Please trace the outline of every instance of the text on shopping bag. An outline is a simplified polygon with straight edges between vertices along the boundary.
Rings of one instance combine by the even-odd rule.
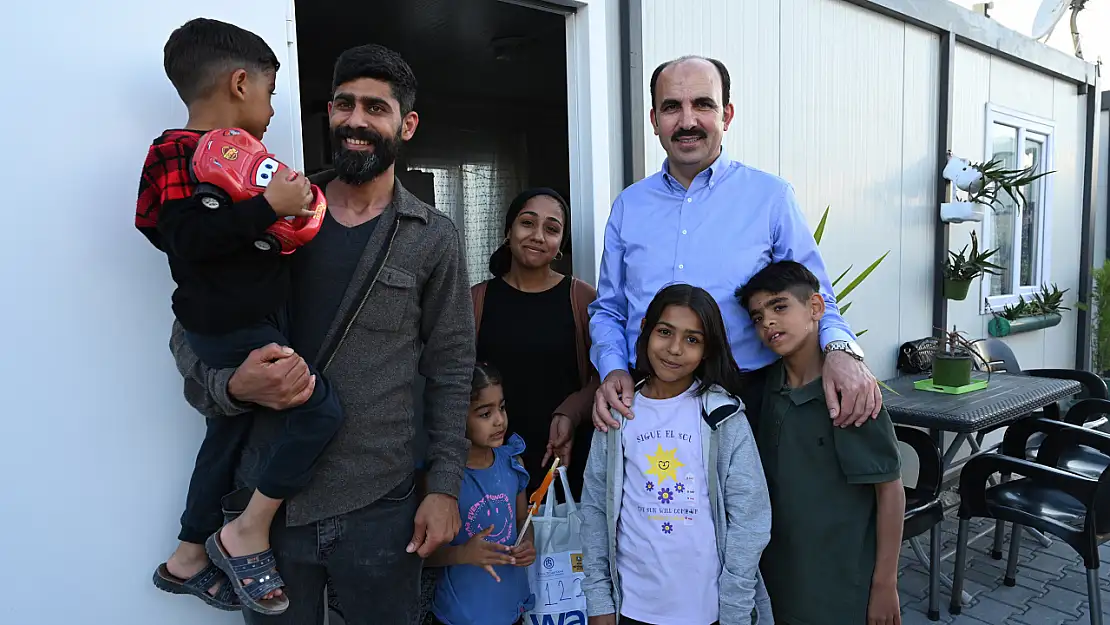
[[[529,625],[587,625],[587,619],[583,611],[575,610],[569,612],[557,614],[529,614]]]
[[[558,552],[544,555],[533,564],[535,579],[534,591],[537,595],[535,611],[550,614],[558,614],[565,611],[568,615],[573,614],[582,607],[584,599],[582,584],[584,576],[581,552]]]

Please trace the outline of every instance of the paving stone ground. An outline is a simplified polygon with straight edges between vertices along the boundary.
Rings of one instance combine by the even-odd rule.
[[[1002,560],[993,560],[989,554],[993,541],[993,533],[969,545],[964,590],[971,595],[971,602],[965,605],[959,617],[949,614],[950,591],[941,583],[940,590],[940,623],[948,625],[1056,625],[1089,623],[1085,568],[1080,557],[1065,543],[1054,539],[1052,545],[1045,548],[1033,536],[1026,535],[1021,546],[1015,587],[1006,587],[1003,582],[1009,543],[1009,526],[1007,526]],[[903,546],[900,563],[899,584],[903,625],[934,625],[927,619],[929,570],[920,564],[907,541]],[[1102,590],[1104,621],[1110,623],[1110,542],[1101,548],[1100,586]],[[955,549],[957,522],[949,517],[942,525],[942,554]],[[976,519],[970,525],[969,536],[975,536],[990,528],[993,522]],[[951,578],[954,570],[954,556],[941,562],[941,572]],[[343,625],[343,619],[332,611],[328,625]],[[923,552],[928,553],[928,534],[922,537]],[[430,583],[424,592],[430,592]]]
[[[956,625],[996,625],[1004,623],[1018,625],[1089,624],[1086,573],[1081,559],[1067,544],[1055,539],[1047,548],[1027,534],[1021,544],[1015,588],[1003,585],[1010,531],[1007,525],[1002,560],[991,559],[990,552],[993,542],[993,533],[969,545],[964,590],[973,597],[957,617],[948,613],[951,592],[942,583],[940,587],[940,623]],[[899,585],[904,625],[933,624],[926,617],[928,605],[928,569],[919,562],[907,541],[903,546],[900,564]],[[1110,622],[1110,542],[1101,548],[1100,582],[1104,620]],[[956,548],[957,522],[949,517],[942,525],[942,554]],[[975,536],[992,526],[993,521],[972,520],[969,536]],[[954,568],[954,556],[941,562],[941,572],[951,578]],[[928,534],[920,541],[924,551],[928,553]]]

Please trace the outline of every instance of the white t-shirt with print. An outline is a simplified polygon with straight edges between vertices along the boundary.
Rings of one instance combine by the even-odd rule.
[[[636,418],[627,421],[621,429],[624,449],[624,481],[621,510],[617,527],[617,568],[620,575],[622,598],[621,614],[628,618],[660,625],[708,625],[718,620],[719,602],[718,578],[720,566],[713,521],[709,503],[700,429],[702,419],[699,399],[694,393],[696,386],[679,396],[664,400],[649,399],[637,392],[632,407]]]

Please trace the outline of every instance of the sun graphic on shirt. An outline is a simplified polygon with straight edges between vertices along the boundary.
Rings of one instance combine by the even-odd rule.
[[[677,469],[685,465],[676,458],[677,448],[666,451],[663,450],[661,444],[658,444],[656,454],[647,454],[650,467],[644,474],[649,476],[653,475],[657,477],[660,485],[669,477],[672,481],[677,482]]]

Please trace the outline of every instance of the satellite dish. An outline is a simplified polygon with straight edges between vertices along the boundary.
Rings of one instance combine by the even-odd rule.
[[[1069,0],[1043,0],[1034,19],[1031,36],[1035,39],[1039,40],[1048,37],[1052,32],[1065,13],[1069,4]]]
[[[1043,0],[1034,19],[1031,35],[1035,40],[1042,40],[1050,36],[1056,26],[1062,18],[1067,9],[1071,8],[1071,32],[1075,57],[1083,58],[1077,22],[1078,13],[1085,8],[1087,0]]]

